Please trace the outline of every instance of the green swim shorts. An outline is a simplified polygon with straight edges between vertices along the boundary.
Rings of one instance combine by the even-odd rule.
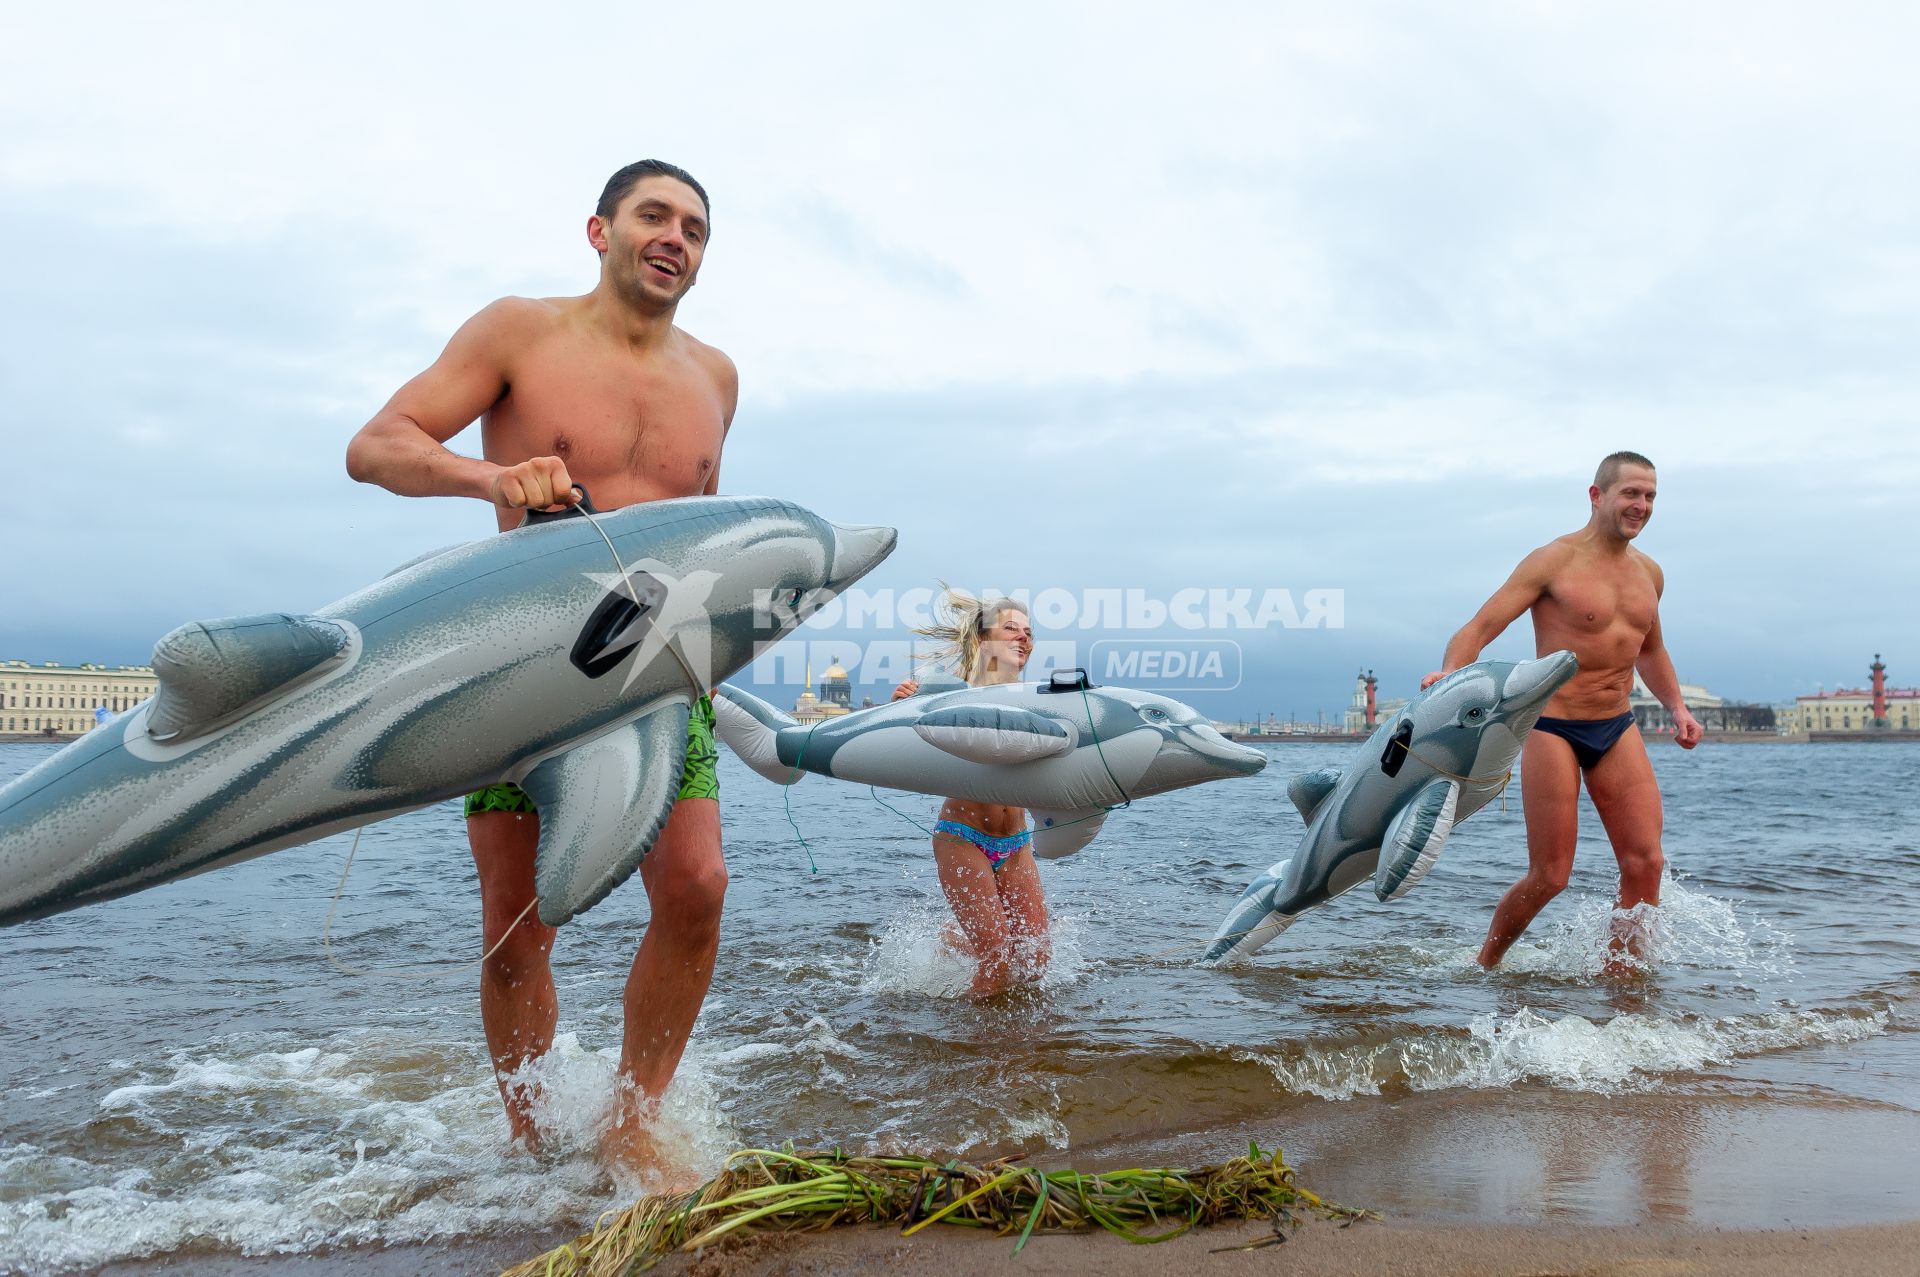
[[[718,753],[713,733],[714,715],[710,698],[704,696],[693,706],[689,720],[684,770],[677,799],[698,798],[717,799],[719,795],[717,772]],[[516,784],[504,783],[488,786],[466,796],[464,807],[466,817],[489,812],[530,813],[537,811],[530,797]]]

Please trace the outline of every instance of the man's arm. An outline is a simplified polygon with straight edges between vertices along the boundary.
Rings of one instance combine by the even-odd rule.
[[[1685,704],[1674,666],[1664,644],[1661,624],[1657,612],[1635,661],[1635,667],[1648,690],[1668,711],[1674,721],[1676,742],[1690,749],[1702,739],[1703,729]],[[1658,566],[1649,562],[1657,597],[1664,592],[1664,577]]]
[[[1450,640],[1443,655],[1442,668],[1427,675],[1420,683],[1423,690],[1445,675],[1477,660],[1481,652],[1515,620],[1534,605],[1545,593],[1567,551],[1556,542],[1536,550],[1525,557],[1506,581]]]
[[[457,454],[442,446],[494,404],[508,388],[510,353],[531,322],[537,322],[539,303],[511,297],[491,304],[463,325],[434,364],[404,385],[349,443],[346,460],[348,474],[357,481],[376,484],[403,496],[466,496],[513,508],[571,504],[574,499],[565,466],[556,458],[536,458],[511,468]]]

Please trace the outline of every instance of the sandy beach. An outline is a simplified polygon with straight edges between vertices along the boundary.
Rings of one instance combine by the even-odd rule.
[[[827,1274],[1158,1274],[1176,1270],[1197,1277],[1275,1273],[1346,1277],[1398,1274],[1487,1277],[1697,1277],[1713,1274],[1910,1275],[1920,1270],[1920,1117],[1900,1108],[1663,1096],[1568,1098],[1526,1091],[1473,1097],[1412,1095],[1370,1112],[1348,1105],[1307,1105],[1288,1122],[1300,1182],[1334,1201],[1379,1210],[1381,1218],[1347,1226],[1312,1220],[1275,1245],[1239,1250],[1272,1234],[1264,1223],[1205,1230],[1148,1247],[1099,1234],[1036,1236],[1018,1257],[1011,1239],[945,1227],[906,1237],[894,1228],[848,1227],[817,1235],[760,1235],[665,1261],[654,1271],[688,1277],[823,1277]],[[570,1238],[559,1232],[390,1248],[337,1248],[304,1255],[249,1257],[190,1253],[96,1269],[100,1277],[192,1272],[197,1277],[446,1277],[497,1273]],[[1041,1156],[1040,1165],[1185,1164],[1230,1153],[1235,1132],[1176,1135],[1136,1151],[1191,1157]],[[1899,1067],[1905,1046],[1894,1039],[1876,1051],[1879,1066]]]
[[[1249,1274],[1282,1273],[1304,1277],[1711,1277],[1912,1275],[1920,1224],[1798,1232],[1524,1228],[1383,1222],[1347,1227],[1319,1223],[1303,1228],[1283,1244],[1250,1251],[1230,1249],[1266,1236],[1264,1229],[1220,1230],[1152,1246],[1133,1245],[1110,1237],[1038,1239],[1016,1258],[1005,1240],[970,1235],[904,1239],[881,1231],[848,1232],[821,1239],[772,1239],[706,1256],[673,1259],[655,1271],[701,1277],[824,1277],[828,1274],[884,1274],[913,1277],[966,1273],[1019,1273],[1129,1277],[1178,1271],[1191,1277],[1245,1277]]]
[[[1243,1277],[1280,1272],[1293,1277],[1820,1277],[1912,1277],[1920,1249],[1920,1223],[1797,1230],[1719,1230],[1692,1228],[1505,1227],[1387,1220],[1345,1227],[1316,1221],[1279,1244],[1252,1250],[1235,1249],[1271,1235],[1264,1226],[1212,1230],[1145,1247],[1102,1235],[1037,1237],[1016,1257],[1010,1240],[955,1229],[905,1239],[892,1229],[844,1229],[826,1235],[754,1237],[693,1256],[671,1256],[653,1270],[665,1277],[825,1277],[842,1274],[948,1277],[952,1274],[1057,1274],[1063,1277],[1148,1277],[1176,1270],[1191,1277]],[[527,1254],[498,1239],[482,1245],[340,1252],[293,1258],[178,1257],[163,1267],[116,1265],[99,1271],[102,1277],[129,1277],[136,1273],[191,1273],[199,1277],[320,1277],[341,1272],[362,1277],[459,1277],[496,1273]]]

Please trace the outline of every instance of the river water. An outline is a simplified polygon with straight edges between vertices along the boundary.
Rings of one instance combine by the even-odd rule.
[[[811,778],[785,792],[722,756],[730,889],[717,979],[662,1120],[668,1144],[704,1171],[734,1146],[778,1143],[989,1155],[1024,1148],[1051,1165],[1207,1159],[1259,1138],[1358,1205],[1433,1217],[1620,1222],[1653,1217],[1731,1226],[1920,1216],[1908,1165],[1920,1140],[1920,749],[1895,744],[1657,747],[1670,871],[1650,972],[1627,982],[1600,976],[1615,869],[1590,807],[1572,883],[1491,977],[1472,964],[1494,901],[1525,863],[1518,797],[1462,824],[1434,872],[1405,901],[1383,906],[1362,889],[1301,920],[1247,967],[1211,971],[1192,962],[1239,891],[1300,836],[1285,781],[1352,751],[1353,745],[1272,744],[1263,774],[1146,800],[1113,816],[1088,851],[1042,868],[1056,922],[1055,963],[1042,985],[981,1005],[962,998],[969,968],[938,942],[945,916],[924,834],[933,801]],[[471,969],[432,979],[343,973],[319,942],[351,834],[116,901],[0,931],[0,1270],[43,1272],[189,1254],[264,1254],[550,1234],[579,1225],[641,1186],[611,1183],[590,1156],[611,1086],[621,983],[647,914],[637,878],[563,933],[555,956],[562,1038],[541,1069],[549,1150],[538,1160],[512,1149],[482,1045]],[[382,970],[454,963],[477,954],[478,900],[457,807],[448,803],[365,830],[334,923],[335,957],[348,967]],[[44,746],[0,746],[0,783],[45,757]],[[1796,1160],[1792,1175],[1757,1171],[1768,1156]]]

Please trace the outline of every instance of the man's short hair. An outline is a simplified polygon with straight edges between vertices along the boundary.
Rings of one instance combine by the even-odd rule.
[[[1594,485],[1603,491],[1610,489],[1618,479],[1620,469],[1625,465],[1637,465],[1651,470],[1655,469],[1653,462],[1645,456],[1636,452],[1623,450],[1609,454],[1600,463],[1595,476]]]
[[[700,198],[709,221],[711,217],[710,201],[704,188],[691,174],[675,165],[656,159],[646,159],[628,165],[615,172],[608,181],[596,207],[596,215],[604,219],[611,219],[621,203],[636,185],[645,178],[657,176],[670,178],[681,182],[693,189]]]

